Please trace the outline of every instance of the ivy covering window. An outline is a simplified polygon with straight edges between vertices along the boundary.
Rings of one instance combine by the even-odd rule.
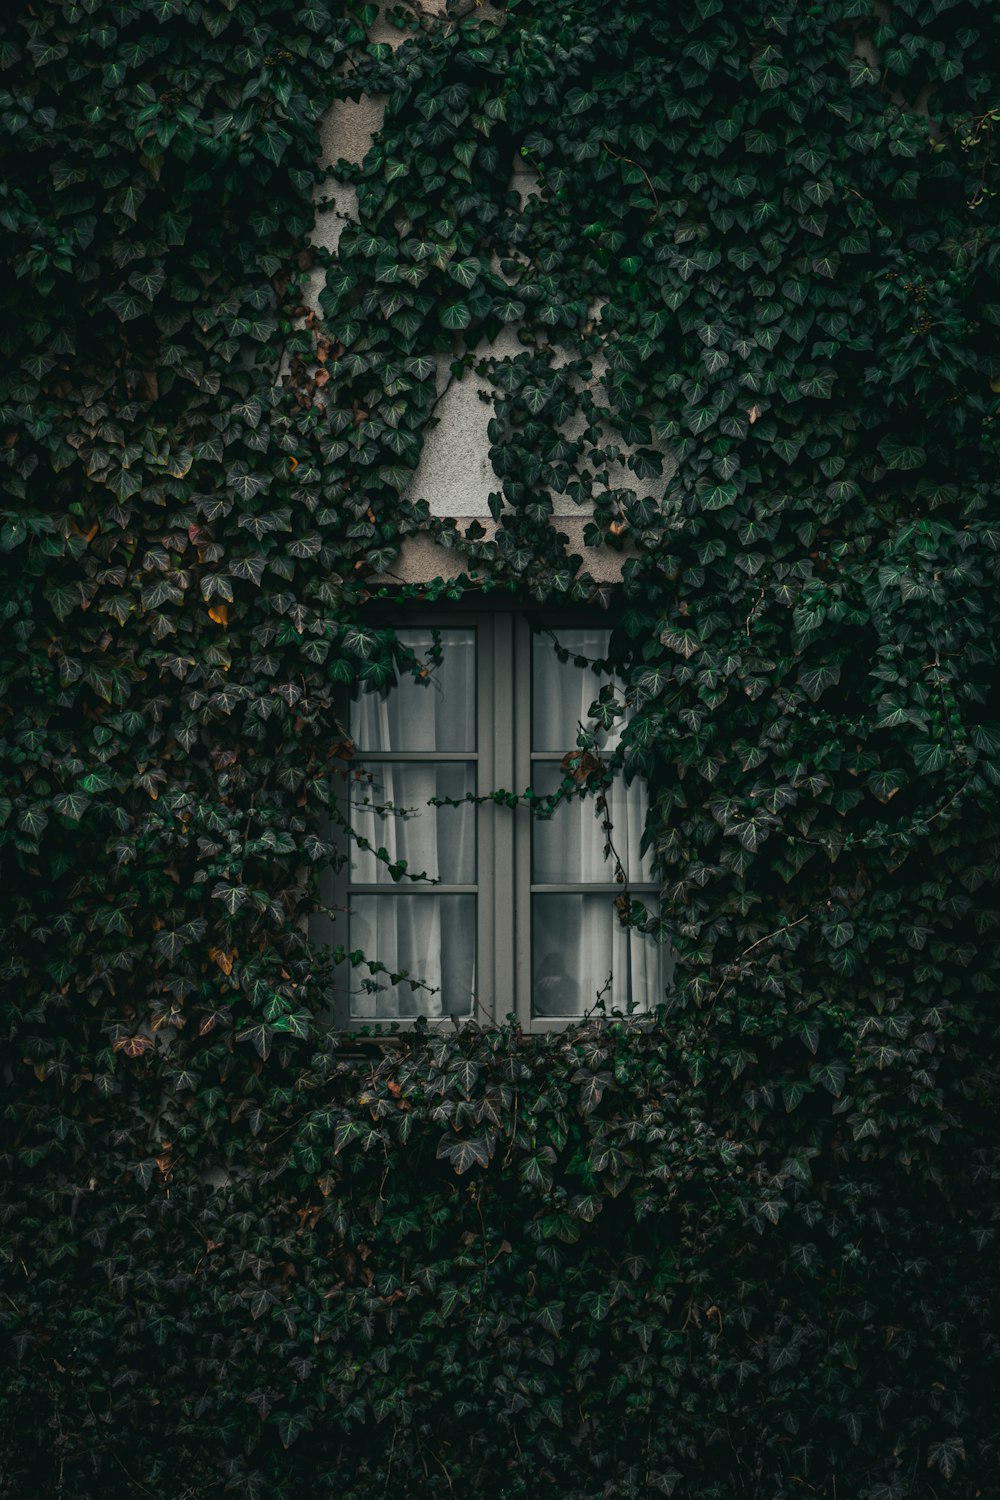
[[[516,1010],[523,1024],[540,1027],[590,1012],[599,1001],[608,1009],[649,1008],[662,997],[668,969],[664,947],[620,919],[628,898],[655,908],[656,888],[649,856],[639,854],[647,807],[644,786],[618,776],[606,793],[606,814],[591,796],[570,790],[547,817],[533,815],[525,799],[489,800],[494,790],[533,791],[545,807],[568,779],[582,783],[616,747],[622,720],[597,733],[592,751],[576,747],[581,724],[594,732],[588,709],[612,678],[592,665],[608,655],[607,629],[576,627],[533,632],[526,620],[499,612],[399,629],[399,641],[412,650],[421,667],[384,692],[364,692],[350,704],[350,728],[356,756],[346,813],[354,835],[335,899],[348,928],[346,947],[367,960],[350,968],[340,1019],[348,1023],[414,1018],[497,1018]],[[371,974],[372,959],[385,967]]]

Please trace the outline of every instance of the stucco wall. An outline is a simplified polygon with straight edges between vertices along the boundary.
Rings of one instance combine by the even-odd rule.
[[[471,368],[458,380],[451,373],[448,359],[441,357],[439,373],[439,400],[409,494],[414,499],[426,499],[434,516],[453,518],[460,527],[477,518],[489,536],[495,528],[487,498],[501,487],[489,458],[488,424],[493,412],[492,396],[497,393]],[[323,167],[334,168],[339,160],[361,163],[383,122],[386,103],[385,96],[369,96],[357,101],[339,100],[325,118],[322,129]],[[568,495],[553,495],[553,525],[568,538],[571,550],[584,558],[584,567],[599,581],[620,579],[623,562],[631,549],[585,548],[582,537],[588,517]],[[315,242],[335,252],[345,225],[357,217],[358,202],[355,188],[331,175],[320,192]],[[397,570],[409,581],[452,576],[463,570],[463,556],[424,537],[406,541]],[[522,352],[515,328],[509,328],[492,344],[481,343],[474,352],[473,365],[486,356],[505,356]],[[511,189],[524,197],[535,190],[535,173],[518,159],[512,162]],[[398,47],[406,35],[383,22],[375,39]],[[611,481],[626,487],[634,477],[622,465]],[[319,272],[310,289],[315,306],[324,275]],[[425,10],[445,11],[444,0],[425,1]],[[603,373],[595,361],[595,380]]]

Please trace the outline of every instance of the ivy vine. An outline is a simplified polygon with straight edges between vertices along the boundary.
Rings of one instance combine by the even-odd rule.
[[[886,1500],[993,1493],[999,1435],[987,1396],[996,1378],[998,579],[998,9],[986,0],[743,0],[392,7],[313,0],[31,0],[0,19],[3,491],[0,500],[0,794],[6,1055],[1,1318],[16,1370],[0,1400],[2,1494],[283,1497],[323,1484],[350,1500],[399,1487],[416,1496],[677,1496]],[[627,727],[614,770],[646,780],[662,902],[648,921],[678,953],[676,990],[657,1014],[529,1038],[509,1026],[352,1044],[326,1022],[346,961],[308,939],[323,872],[343,857],[327,815],[347,767],[342,695],[384,687],[415,665],[390,626],[394,604],[476,595],[611,612]],[[435,517],[418,468],[443,380],[476,381],[491,402],[492,524]],[[384,97],[385,119],[363,161],[323,164],[320,125],[334,104]],[[625,549],[618,602],[559,530],[556,496],[579,504],[589,548]],[[428,535],[460,560],[429,584],[401,583],[401,550]],[[337,182],[355,188],[358,212],[329,252],[316,225]]]

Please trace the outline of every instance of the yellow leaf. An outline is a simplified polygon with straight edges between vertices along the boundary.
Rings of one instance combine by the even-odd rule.
[[[113,1051],[123,1051],[127,1057],[134,1058],[140,1056],[149,1048],[154,1045],[152,1038],[139,1034],[117,1038],[113,1043]]]
[[[209,956],[220,968],[227,977],[231,974],[235,953],[234,949],[232,954],[218,948],[213,948],[209,950]]]
[[[228,625],[228,607],[225,603],[211,606],[208,611],[210,618],[219,625],[224,627]]]
[[[991,390],[995,393],[1000,393],[1000,374],[991,380],[990,385]]]

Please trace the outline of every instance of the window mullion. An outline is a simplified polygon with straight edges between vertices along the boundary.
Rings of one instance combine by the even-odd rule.
[[[321,924],[321,940],[335,947],[339,939],[347,943],[349,900],[350,862],[352,850],[352,842],[348,833],[345,840],[344,857],[339,867],[328,867],[321,882],[320,895],[322,902],[332,908],[333,917],[323,917]],[[345,965],[338,973],[347,973],[346,987],[343,991],[338,987],[333,1005],[333,1019],[336,1026],[345,1028],[348,1023],[350,999],[350,967]],[[336,797],[348,828],[350,827],[350,772],[345,783],[338,791]],[[328,837],[332,836],[337,826],[331,815],[327,821]]]
[[[528,805],[519,805],[514,816],[514,852],[516,863],[515,945],[511,951],[516,955],[516,1010],[522,1028],[529,1031],[531,1024],[532,955],[531,924],[531,849],[532,817]],[[531,764],[532,640],[530,626],[522,615],[514,623],[511,740],[514,752],[513,784],[519,792],[531,784]]]
[[[489,946],[483,949],[483,973],[489,975],[491,1014],[498,1021],[513,1007],[511,960],[515,942],[514,927],[515,874],[513,842],[513,820],[510,810],[490,802],[484,804],[482,822],[490,827],[492,839],[492,860],[483,880],[483,906],[488,910]],[[507,614],[498,612],[488,616],[490,634],[488,658],[490,663],[489,693],[481,695],[480,712],[484,714],[480,764],[488,763],[480,790],[485,797],[498,788],[511,789],[514,779],[513,748],[511,739],[513,619]]]
[[[495,828],[492,803],[484,802],[476,806],[476,863],[475,874],[477,885],[476,978],[476,1018],[483,1021],[494,1013],[494,899],[490,874],[495,862]],[[492,788],[494,772],[494,727],[492,718],[494,687],[494,622],[489,615],[475,617],[476,643],[476,718],[477,730],[476,793],[478,797],[485,797]]]

